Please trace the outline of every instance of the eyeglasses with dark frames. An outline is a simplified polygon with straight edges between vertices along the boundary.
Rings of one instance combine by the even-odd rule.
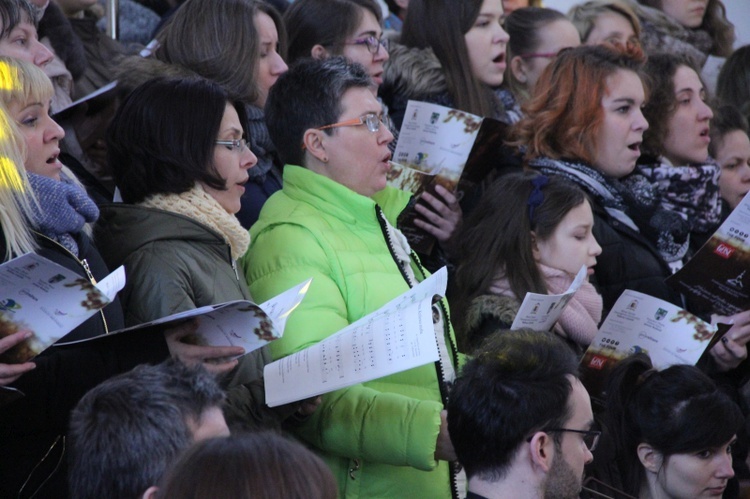
[[[601,435],[601,431],[595,430],[581,430],[562,428],[555,428],[549,429],[542,430],[547,433],[562,432],[566,432],[577,433],[583,435],[582,439],[584,443],[587,447],[589,451],[593,452],[596,448],[598,444]]]
[[[350,42],[346,42],[345,45],[366,45],[368,50],[372,55],[377,54],[381,45],[387,52],[389,49],[389,39],[382,36],[379,39],[374,36],[370,35],[362,38],[355,39]]]
[[[386,114],[378,115],[374,113],[368,113],[360,117],[345,121],[323,126],[316,129],[319,130],[323,130],[332,128],[365,125],[370,132],[375,133],[380,130],[381,123],[385,125],[390,131],[391,127],[390,119]]]
[[[229,149],[236,152],[243,152],[247,148],[248,144],[247,140],[243,138],[244,139],[222,140],[216,140],[215,143],[217,145],[221,145],[225,146]]]

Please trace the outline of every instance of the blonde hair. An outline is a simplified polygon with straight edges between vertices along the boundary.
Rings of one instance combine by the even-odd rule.
[[[8,109],[12,103],[45,102],[50,101],[54,94],[54,89],[52,83],[43,70],[28,62],[12,58],[2,56],[0,59],[0,69],[10,77],[9,85],[3,85],[2,92],[2,99]]]
[[[26,169],[23,167],[27,152],[26,144],[16,122],[11,116],[9,110],[13,104],[20,104],[22,108],[31,102],[50,102],[55,92],[52,83],[44,71],[31,63],[10,57],[0,56],[0,103],[4,111],[4,117],[3,130],[11,130],[15,149],[20,153],[15,164],[21,180],[20,188],[14,191],[22,213],[26,215],[29,220],[33,220],[30,209],[32,205],[42,209],[28,184],[26,176]],[[66,166],[62,167],[62,176],[85,192],[85,188],[71,170]],[[91,224],[86,223],[82,229],[89,237],[92,231]],[[31,251],[24,244],[25,252]],[[12,243],[8,242],[9,248]]]
[[[0,225],[6,240],[6,248],[5,259],[36,250],[37,246],[29,222],[34,219],[32,206],[40,207],[31,189],[23,166],[26,153],[26,144],[15,120],[11,117],[9,109],[12,104],[19,103],[24,106],[29,102],[47,102],[52,98],[54,91],[51,82],[41,69],[28,62],[6,57],[0,57]],[[63,173],[81,186],[74,175],[65,168]]]
[[[596,20],[602,15],[608,13],[613,13],[618,14],[625,18],[631,25],[635,34],[636,38],[640,39],[641,27],[639,19],[631,7],[625,3],[619,0],[591,0],[584,3],[574,5],[568,12],[567,16],[578,31],[581,39],[582,43],[586,43],[596,24]]]
[[[7,260],[22,254],[35,251],[37,247],[28,223],[31,218],[31,206],[36,200],[29,186],[23,166],[23,140],[2,99],[0,99],[0,228],[5,240],[5,254],[3,259]],[[9,66],[5,65],[0,60],[0,91],[5,94],[8,88],[14,86],[14,75],[12,71],[8,71]]]

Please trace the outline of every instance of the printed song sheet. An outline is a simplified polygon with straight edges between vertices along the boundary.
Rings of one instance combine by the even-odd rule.
[[[215,346],[242,346],[246,354],[282,336],[287,319],[304,297],[310,285],[311,278],[304,282],[259,305],[246,300],[238,300],[199,308],[179,313],[142,324],[110,333],[109,336],[156,326],[168,327],[191,318],[199,318],[196,333],[181,340],[193,344]],[[63,341],[56,345],[73,343]]]
[[[581,361],[582,380],[592,394],[601,393],[602,383],[608,373],[617,362],[634,353],[647,353],[658,370],[674,364],[696,364],[718,329],[690,313],[668,302],[645,294],[626,289],[618,299],[603,323]]]
[[[400,189],[413,193],[417,198],[424,190],[440,198],[440,194],[436,194],[435,187],[439,184],[450,192],[455,192],[470,153],[473,147],[483,121],[481,117],[459,110],[430,103],[410,100],[407,105],[396,148],[394,152],[392,168],[388,175],[388,184]],[[400,226],[414,250],[429,253],[435,241],[434,237],[417,227],[412,221],[419,216],[416,211],[408,210],[403,214]]]
[[[566,292],[562,294],[553,295],[547,294],[527,293],[511,326],[512,330],[526,328],[538,331],[550,331],[553,326],[557,321],[570,300],[577,290],[579,289],[587,275],[587,267],[583,265]]]
[[[124,271],[122,266],[95,286],[88,279],[39,255],[28,253],[0,265],[0,338],[22,330],[30,330],[33,336],[0,355],[0,363],[22,363],[32,358],[57,341],[109,304],[116,294],[124,285]]]
[[[686,295],[693,303],[702,305],[714,313],[729,316],[750,309],[750,195],[746,195],[719,228],[690,260],[677,272],[665,281],[676,290]]]
[[[432,317],[432,301],[434,296],[444,296],[447,283],[447,270],[444,267],[423,282],[379,309],[313,346],[267,365],[264,370],[266,398],[266,404],[272,407],[300,400],[392,374],[437,361],[439,357]]]

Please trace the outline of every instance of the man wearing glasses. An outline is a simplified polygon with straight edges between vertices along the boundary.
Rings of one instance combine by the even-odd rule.
[[[592,430],[593,416],[589,395],[578,378],[578,363],[572,351],[555,335],[527,330],[500,331],[491,337],[464,368],[455,383],[448,405],[448,427],[455,452],[469,479],[467,499],[490,499],[514,497],[572,499],[578,497],[582,486],[584,465],[594,460],[592,453],[598,442],[600,432]]]

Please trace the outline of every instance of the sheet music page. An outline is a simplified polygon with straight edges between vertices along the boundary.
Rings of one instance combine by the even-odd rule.
[[[266,403],[272,407],[299,400],[378,378],[437,361],[439,357],[432,318],[432,300],[435,295],[444,296],[447,283],[447,270],[442,268],[432,276],[379,309],[320,342],[296,353],[267,365],[264,370]]]

